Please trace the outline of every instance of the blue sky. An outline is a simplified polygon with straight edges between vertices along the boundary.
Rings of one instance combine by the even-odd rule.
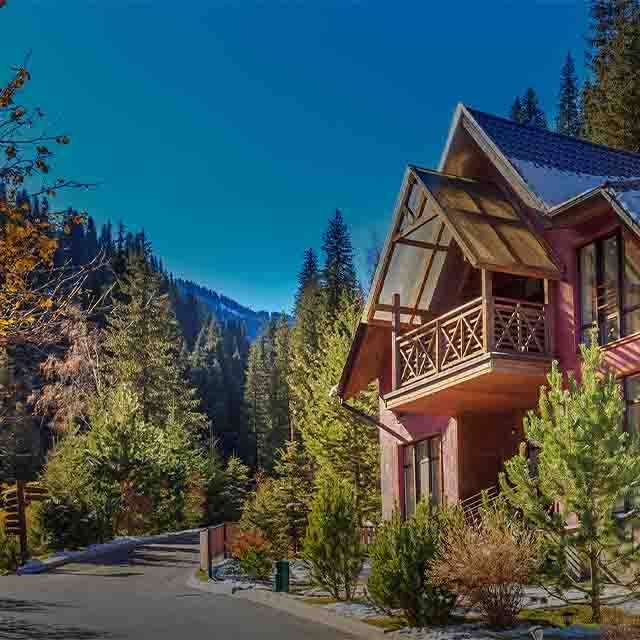
[[[102,183],[94,193],[73,193],[73,204],[89,210],[99,224],[110,217],[135,229],[143,227],[169,269],[258,309],[289,310],[304,248],[319,247],[328,216],[339,206],[351,228],[360,266],[375,233],[383,237],[406,163],[436,166],[455,105],[460,101],[486,111],[505,115],[514,96],[533,85],[549,117],[554,116],[559,72],[568,49],[574,53],[581,75],[588,18],[586,0],[433,0],[413,3],[297,0],[226,1],[182,0],[11,0],[1,14],[3,40],[0,67],[7,70],[32,49],[30,95],[73,139],[57,163],[63,176]]]

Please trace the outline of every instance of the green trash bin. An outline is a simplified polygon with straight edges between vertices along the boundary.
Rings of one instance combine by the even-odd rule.
[[[274,587],[275,592],[289,592],[289,561],[285,560],[276,561],[276,570]]]

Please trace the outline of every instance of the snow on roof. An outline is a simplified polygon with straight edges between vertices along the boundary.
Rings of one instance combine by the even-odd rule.
[[[625,181],[608,183],[605,187],[608,193],[615,198],[618,203],[624,210],[635,222],[640,224],[640,180],[629,180]]]
[[[605,183],[640,178],[640,154],[633,153],[614,149],[536,127],[519,124],[510,120],[468,108],[470,114],[513,166],[530,188],[542,201],[548,209],[552,208],[578,195]],[[636,218],[640,212],[639,200],[635,204]]]

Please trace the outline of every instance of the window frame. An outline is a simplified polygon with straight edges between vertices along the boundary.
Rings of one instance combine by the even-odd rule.
[[[577,296],[576,319],[578,345],[584,342],[585,331],[591,327],[593,323],[582,324],[583,275],[581,265],[581,252],[590,246],[594,245],[595,257],[595,304],[596,320],[598,328],[598,340],[601,345],[609,344],[626,336],[625,315],[634,311],[640,304],[625,310],[624,303],[624,281],[625,266],[624,235],[621,228],[617,228],[580,245],[576,249]],[[606,323],[607,319],[605,313],[598,309],[598,289],[604,285],[605,265],[605,258],[604,245],[606,241],[615,238],[617,246],[617,283],[616,308],[618,331],[618,337],[608,341],[604,341]]]
[[[413,495],[415,502],[414,511],[417,506],[424,497],[421,485],[420,474],[420,462],[418,459],[418,446],[427,442],[429,449],[429,460],[437,459],[438,463],[439,489],[438,504],[442,504],[444,491],[443,457],[442,452],[442,434],[434,434],[412,442],[402,446],[401,458],[402,470],[401,476],[403,481],[402,490],[403,494],[402,509],[402,514],[405,519],[408,517],[407,500],[408,495],[406,482],[407,470],[413,466]],[[406,464],[406,453],[410,447],[412,451],[412,464]],[[432,447],[434,441],[437,441],[437,456],[430,455],[433,451]],[[427,492],[431,500],[433,495],[432,488],[430,485]],[[431,472],[429,475],[429,484],[431,485]]]

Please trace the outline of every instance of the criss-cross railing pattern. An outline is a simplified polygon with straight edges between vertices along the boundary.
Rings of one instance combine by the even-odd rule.
[[[431,321],[401,336],[397,342],[400,367],[400,383],[404,384],[415,379],[430,375],[457,364],[478,354],[483,351],[483,308],[482,299],[477,299],[469,303]]]
[[[506,352],[536,354],[543,355],[547,353],[547,347],[544,306],[539,304],[502,298],[495,298],[494,306],[495,350]]]
[[[489,351],[506,353],[548,356],[550,352],[548,344],[544,305],[503,298],[493,298],[489,305],[487,300],[478,298],[398,337],[395,342],[398,353],[398,382],[400,387],[419,379],[431,376]],[[493,329],[488,336],[488,328]]]

